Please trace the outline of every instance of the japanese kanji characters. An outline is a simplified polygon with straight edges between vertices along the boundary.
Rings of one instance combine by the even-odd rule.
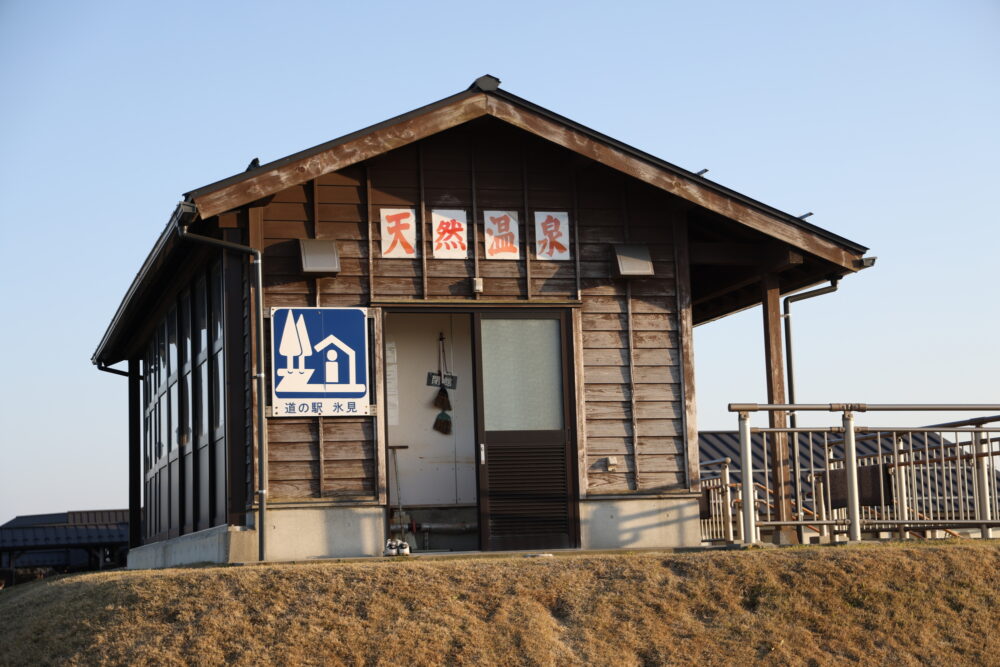
[[[431,219],[433,232],[433,257],[440,259],[466,259],[468,255],[468,230],[466,210],[455,210],[437,209],[432,211]]]
[[[516,211],[492,211],[488,210],[483,212],[485,235],[485,259],[499,259],[516,260],[520,258],[518,215]]]
[[[534,215],[535,219],[535,253],[538,260],[570,260],[570,231],[568,213],[564,212],[554,212],[536,211]]]
[[[436,259],[469,259],[471,245],[467,210],[461,209],[435,209],[431,211],[430,228],[418,235],[419,224],[415,208],[397,209],[382,208],[381,213],[381,241],[382,257],[417,259],[420,255],[419,246],[431,244],[430,254]],[[485,259],[504,260],[521,260],[518,211],[486,209],[483,213],[483,253]],[[535,211],[534,215],[535,247],[534,260],[563,261],[571,259],[571,231],[568,211]]]
[[[383,258],[414,258],[418,256],[416,248],[416,234],[417,222],[414,209],[399,209],[381,208],[381,253]]]

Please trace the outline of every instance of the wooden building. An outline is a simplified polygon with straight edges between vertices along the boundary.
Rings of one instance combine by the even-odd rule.
[[[500,81],[484,75],[465,91],[395,118],[185,194],[126,294],[92,359],[102,369],[127,361],[129,377],[131,565],[148,566],[203,560],[254,560],[265,534],[267,559],[380,554],[386,538],[405,531],[416,549],[614,548],[698,545],[698,475],[692,326],[764,302],[769,390],[782,397],[778,295],[863,269],[865,248],[605,136],[497,88]],[[295,335],[272,346],[271,318],[283,317],[283,327],[313,308],[362,307],[368,324],[368,407],[350,415],[277,402],[277,359],[301,348]],[[427,384],[442,368],[458,378],[450,399],[450,433],[435,431],[437,387]],[[262,268],[263,301],[258,303],[257,270]],[[314,268],[315,253],[330,265]]]

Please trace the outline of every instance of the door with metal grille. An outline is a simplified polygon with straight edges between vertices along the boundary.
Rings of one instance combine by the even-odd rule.
[[[483,550],[566,548],[578,545],[576,496],[571,448],[571,391],[566,337],[567,321],[563,312],[534,311],[482,313],[476,315],[478,459],[481,541]]]

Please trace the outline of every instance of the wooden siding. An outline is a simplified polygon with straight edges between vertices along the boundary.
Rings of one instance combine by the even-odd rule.
[[[583,415],[578,432],[582,495],[678,491],[686,489],[672,221],[674,206],[671,196],[525,133],[490,119],[444,132],[345,169],[284,189],[263,202],[258,239],[264,253],[265,307],[354,306],[400,302],[451,302],[465,306],[481,301],[552,302],[581,309],[577,336],[584,376],[577,402]],[[384,480],[378,480],[380,460],[370,418],[269,418],[269,496],[275,502],[322,498],[349,501],[377,501]],[[472,289],[477,260],[435,260],[431,255],[430,209],[465,208],[478,227],[475,244],[484,291],[477,296]],[[422,223],[417,239],[423,259],[382,259],[378,226],[379,207],[413,207]],[[576,233],[571,246],[572,262],[539,261],[532,255],[534,210],[567,210]],[[519,261],[486,261],[481,215],[484,209],[518,210],[522,256]],[[300,272],[297,238],[337,239],[342,271],[335,277],[309,278]],[[654,261],[655,276],[632,280],[628,300],[625,281],[612,277],[612,244],[628,242],[648,244]],[[607,456],[618,457],[617,470],[607,470]],[[631,366],[628,355],[630,334],[634,350]]]
[[[585,388],[587,493],[591,495],[680,490],[684,482],[684,464],[674,262],[671,219],[672,203],[664,195],[603,168],[590,168],[578,177],[578,209],[583,302],[581,322]],[[612,243],[640,243],[649,247],[654,266],[654,276],[632,280],[630,289],[623,280],[612,278]],[[629,364],[629,335],[632,340],[632,360]],[[618,464],[609,467],[608,457],[614,457]]]

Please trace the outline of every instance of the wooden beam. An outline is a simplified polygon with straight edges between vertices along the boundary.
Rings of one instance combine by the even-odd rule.
[[[694,305],[700,305],[731,293],[757,283],[761,280],[760,272],[754,270],[748,272],[746,275],[729,284],[723,286],[699,297],[693,301]]]
[[[776,274],[767,274],[761,279],[767,389],[767,399],[769,403],[786,403],[786,398],[782,350],[782,341],[779,282]],[[794,490],[789,468],[788,434],[772,433],[770,437],[770,460],[773,477],[774,503],[779,521],[792,521],[792,498]],[[798,542],[796,531],[790,526],[776,527],[774,534],[776,543],[793,544]],[[770,428],[785,428],[787,424],[785,412],[772,411],[768,414]]]
[[[773,248],[764,252],[754,263],[746,265],[752,269],[745,275],[726,285],[713,289],[708,293],[700,296],[693,302],[696,306],[744,288],[760,281],[763,275],[776,275],[790,268],[801,265],[805,258],[799,253],[783,248]],[[740,264],[727,264],[731,266],[744,266]],[[691,264],[697,264],[693,260]]]
[[[766,244],[760,243],[733,243],[717,242],[713,243],[699,242],[691,242],[690,247],[690,264],[695,265],[754,266],[759,263],[759,259],[766,251]]]
[[[678,340],[680,348],[680,362],[682,377],[681,389],[683,404],[682,420],[684,435],[685,468],[688,488],[693,491],[700,490],[700,476],[699,449],[695,391],[695,360],[693,346],[693,322],[690,277],[688,234],[688,219],[683,218],[674,220],[673,230],[678,328]]]
[[[690,261],[692,265],[729,266],[753,266],[770,271],[781,270],[790,266],[803,263],[803,256],[786,246],[772,243],[690,243]]]
[[[854,263],[858,257],[835,244],[793,224],[779,219],[708,188],[694,179],[670,172],[580,132],[498,98],[490,96],[486,99],[488,114],[654,186],[793,246],[834,263],[853,272],[858,270]]]
[[[316,154],[274,169],[263,170],[257,175],[195,198],[195,203],[202,219],[210,217],[323,175],[401,147],[482,116],[486,114],[486,94],[479,94],[449,104],[391,126],[380,128],[366,135]]]

